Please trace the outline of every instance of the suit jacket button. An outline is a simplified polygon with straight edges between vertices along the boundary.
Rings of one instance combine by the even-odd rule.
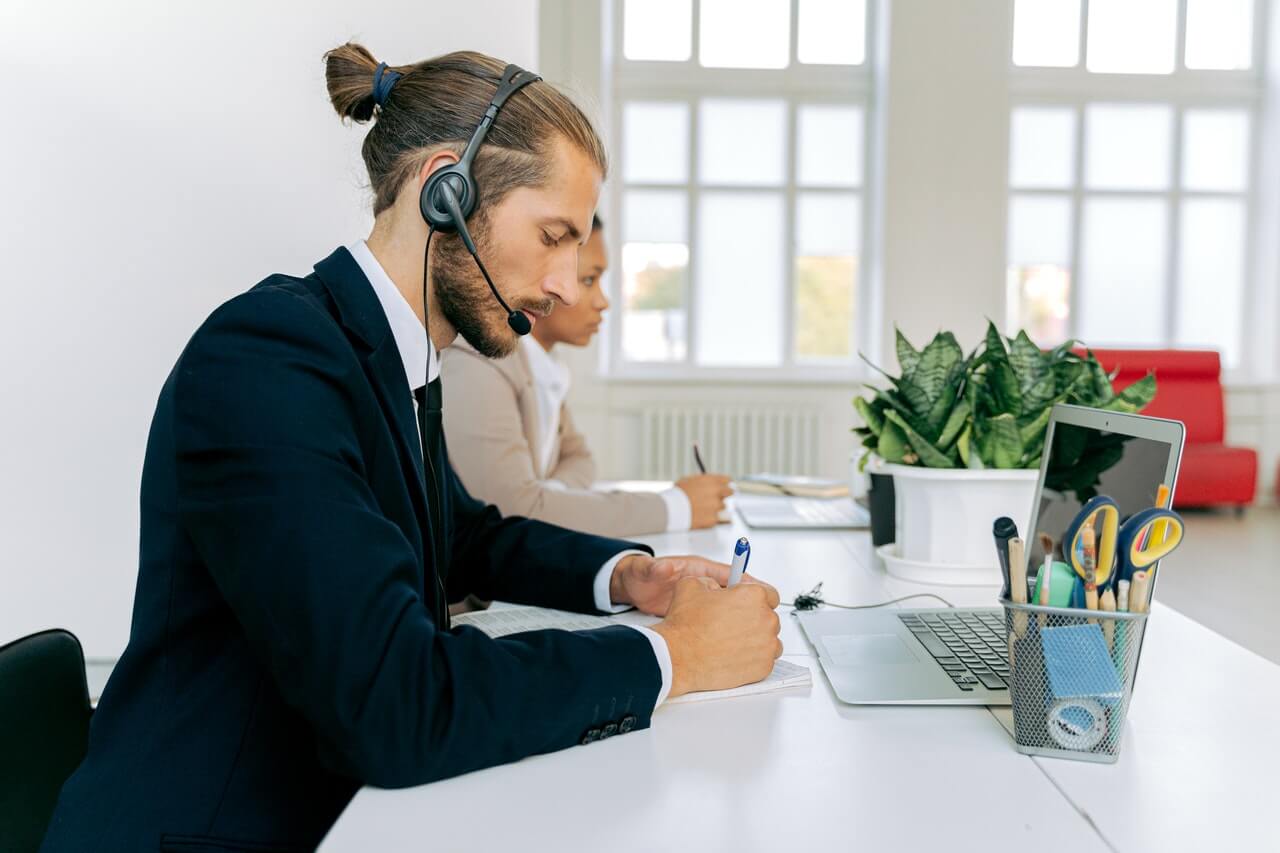
[[[618,732],[624,734],[632,731],[635,727],[637,720],[635,715],[628,714],[622,718],[618,727]]]
[[[583,735],[580,741],[581,745],[587,745],[601,738],[601,728],[589,728]]]
[[[600,737],[603,739],[611,737],[619,732],[619,724],[611,722],[603,727]]]

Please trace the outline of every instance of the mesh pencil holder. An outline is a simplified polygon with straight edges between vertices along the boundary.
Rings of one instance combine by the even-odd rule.
[[[1105,763],[1117,761],[1148,613],[1092,611],[1017,604],[1002,598],[1010,660],[1010,685],[1016,748],[1020,753]]]

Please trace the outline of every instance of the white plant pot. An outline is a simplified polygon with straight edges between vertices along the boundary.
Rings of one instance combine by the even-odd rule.
[[[894,476],[895,504],[895,543],[878,549],[889,573],[916,582],[969,585],[998,584],[1002,582],[992,536],[992,522],[1001,515],[1013,518],[1023,536],[1027,534],[1039,471],[1026,469],[935,469],[886,463],[876,459],[874,471]]]

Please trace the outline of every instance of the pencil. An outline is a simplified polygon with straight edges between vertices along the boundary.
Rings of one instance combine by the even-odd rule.
[[[699,444],[695,441],[692,445],[695,462],[701,474],[706,474],[707,470],[703,461],[700,451]]]
[[[1154,525],[1150,535],[1155,537],[1155,544],[1163,544],[1167,535],[1168,521],[1165,519],[1161,519]],[[1170,487],[1162,482],[1158,488],[1156,499],[1156,506],[1162,509],[1167,508],[1171,493]]]
[[[1112,618],[1102,618],[1102,628],[1108,651],[1114,650],[1114,640],[1116,624],[1116,620]],[[1101,594],[1099,602],[1100,610],[1104,612],[1115,612],[1117,608],[1115,595],[1111,589],[1107,589]]]
[[[1098,610],[1098,595],[1096,581],[1096,534],[1091,524],[1087,524],[1080,532],[1083,549],[1083,557],[1084,581],[1086,608],[1092,610]]]

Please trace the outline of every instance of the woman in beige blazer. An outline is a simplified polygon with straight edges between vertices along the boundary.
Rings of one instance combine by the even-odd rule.
[[[583,295],[573,307],[558,305],[549,317],[540,318],[512,356],[499,360],[486,359],[460,341],[442,353],[443,419],[450,459],[461,480],[475,497],[496,505],[504,515],[525,516],[600,535],[624,536],[713,526],[731,490],[728,477],[705,473],[683,478],[670,489],[660,493],[594,490],[596,467],[584,437],[575,428],[565,400],[570,380],[566,367],[551,355],[557,343],[584,347],[596,333],[609,302],[599,282],[607,263],[602,229],[597,218],[588,241],[580,251],[578,272]]]

